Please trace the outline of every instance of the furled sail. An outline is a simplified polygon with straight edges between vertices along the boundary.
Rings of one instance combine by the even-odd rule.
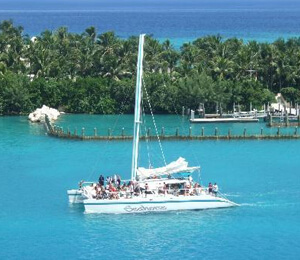
[[[200,168],[199,166],[195,167],[188,167],[188,163],[184,158],[180,157],[178,159],[163,167],[146,169],[147,168],[139,167],[137,170],[137,174],[139,178],[139,179],[143,179],[150,178],[167,175],[171,175],[177,173],[190,173]]]

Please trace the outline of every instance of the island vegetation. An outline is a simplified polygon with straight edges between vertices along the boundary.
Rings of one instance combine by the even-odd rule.
[[[22,27],[14,25],[12,21],[1,21],[0,26],[0,114],[22,114],[27,113],[44,104],[71,113],[96,113],[103,114],[133,113],[135,80],[138,40],[137,35],[122,40],[113,32],[97,33],[94,27],[87,28],[82,34],[68,32],[67,28],[62,27],[53,32],[47,30],[33,38],[25,35]],[[180,49],[175,49],[169,40],[161,42],[147,35],[145,49],[144,82],[155,113],[178,113],[182,106],[196,109],[200,102],[206,104],[206,110],[214,111],[216,103],[221,103],[224,110],[232,110],[233,103],[240,104],[247,110],[251,101],[253,107],[259,108],[262,104],[274,101],[274,93],[281,92],[288,101],[300,103],[300,38],[279,39],[272,43],[248,42],[236,38],[224,39],[218,35],[199,38],[191,43],[184,43]]]

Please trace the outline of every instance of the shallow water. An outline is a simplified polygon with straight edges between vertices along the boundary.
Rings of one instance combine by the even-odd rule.
[[[77,186],[78,181],[96,179],[100,173],[106,174],[119,173],[125,178],[130,177],[131,151],[131,142],[87,142],[62,140],[46,136],[42,126],[29,123],[25,117],[0,117],[1,144],[0,149],[0,176],[2,183],[0,207],[0,259],[92,259],[100,257],[104,259],[156,259],[167,258],[180,259],[184,258],[225,259],[298,259],[300,252],[299,246],[300,236],[299,220],[300,212],[299,170],[300,162],[299,157],[300,140],[277,141],[168,141],[163,143],[167,161],[171,161],[182,155],[193,165],[201,165],[201,180],[203,184],[217,181],[223,193],[230,199],[240,204],[239,208],[213,210],[134,215],[100,215],[84,214],[82,207],[68,205],[66,190]],[[148,165],[146,142],[141,142],[141,165]],[[154,166],[159,166],[162,161],[155,144],[152,148]],[[84,116],[72,116],[61,120],[69,120],[70,124],[78,124]],[[195,173],[194,180],[199,177]]]

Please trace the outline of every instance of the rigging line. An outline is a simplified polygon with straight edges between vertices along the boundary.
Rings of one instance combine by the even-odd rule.
[[[151,153],[151,139],[149,135],[148,134],[146,123],[147,123],[146,119],[144,106],[142,106],[143,112],[143,123],[145,130],[145,138],[147,150],[148,162],[151,167],[155,168],[154,165],[154,161],[160,161],[161,159],[161,157],[156,155],[155,153]],[[142,102],[143,104],[143,101]]]
[[[174,111],[176,115],[181,127],[180,127],[182,132],[184,132],[184,121],[185,119],[180,115],[179,114],[176,108],[176,106],[174,101],[172,98],[172,103]],[[195,151],[196,150],[192,149],[192,154],[194,157],[198,165],[200,166],[200,163],[197,156],[196,157]],[[198,169],[198,179],[201,184],[202,180],[201,169]],[[167,88],[165,79],[164,75],[162,75],[163,85],[163,86],[167,91]],[[190,145],[190,141],[188,141],[189,147]]]
[[[163,149],[160,138],[159,136],[157,127],[155,119],[153,113],[152,107],[150,101],[150,100],[146,87],[144,80],[143,78],[143,84],[146,95],[146,97],[150,111],[151,115],[155,130],[159,145],[162,155],[162,156],[165,166],[167,165]]]
[[[145,138],[147,150],[148,161],[149,167],[150,169],[152,166],[150,154],[150,148],[148,134],[146,124],[146,119],[144,107],[142,104],[143,116],[143,117],[145,132]],[[143,100],[142,103],[143,105]]]
[[[197,170],[198,172],[198,181],[201,185],[202,184],[201,171],[201,167]],[[192,152],[192,153],[194,157],[197,162],[197,165],[200,166],[200,163],[197,156],[196,156],[194,152]]]
[[[121,104],[120,109],[120,111],[117,117],[117,118],[114,123],[112,129],[112,133],[113,133],[116,127],[121,115],[125,114],[124,113],[123,108],[124,110],[125,104],[126,102],[129,97],[129,94],[127,93],[124,99]],[[91,178],[95,176],[96,172],[96,168],[98,168],[100,159],[99,161],[98,159],[96,163],[95,163],[93,168],[89,176],[88,177],[89,180],[91,180]],[[105,141],[104,149],[106,149],[108,147],[108,143],[111,141],[109,139]]]

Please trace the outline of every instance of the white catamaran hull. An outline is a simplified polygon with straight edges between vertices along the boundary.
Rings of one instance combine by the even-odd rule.
[[[69,203],[73,204],[71,203],[83,203],[83,201],[85,198],[83,195],[83,191],[78,189],[72,189],[67,191],[69,202]]]
[[[133,213],[156,212],[162,212],[180,210],[196,210],[218,208],[224,208],[228,207],[237,206],[237,204],[225,199],[217,197],[209,196],[194,196],[192,197],[186,197],[180,198],[176,197],[172,198],[155,198],[154,200],[145,198],[139,199],[130,199],[108,200],[102,200],[90,199],[84,200],[85,213],[99,213],[114,214]]]

